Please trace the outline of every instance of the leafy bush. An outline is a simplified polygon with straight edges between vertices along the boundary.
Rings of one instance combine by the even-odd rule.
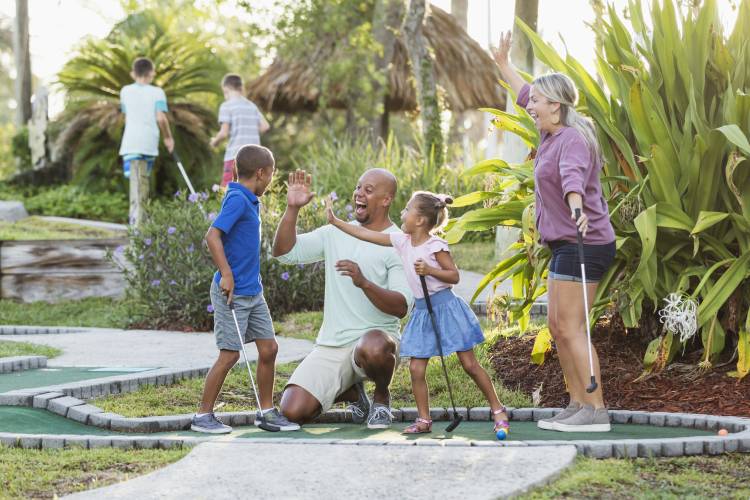
[[[128,215],[128,198],[126,193],[119,192],[113,193],[105,191],[93,193],[77,186],[67,185],[63,185],[48,189],[38,190],[38,194],[24,199],[24,204],[29,213],[43,215],[78,218],[103,221],[120,222],[126,222]]]
[[[31,151],[29,145],[29,135],[27,126],[23,126],[18,129],[12,138],[11,147],[13,157],[16,159],[22,170],[31,168]]]
[[[123,269],[127,283],[127,299],[134,324],[150,328],[184,328],[204,330],[212,328],[209,288],[216,269],[202,239],[220,207],[219,195],[199,194],[199,204],[182,193],[169,200],[151,202],[147,208],[145,221],[139,229],[130,229],[130,245],[116,250],[112,257]],[[303,266],[284,266],[271,257],[271,248],[276,228],[285,208],[286,198],[285,190],[277,185],[261,198],[262,239],[261,272],[265,296],[272,315],[278,317],[289,312],[322,309],[325,276],[322,263]],[[326,222],[322,210],[313,209],[302,210],[299,222],[299,232],[310,231]]]

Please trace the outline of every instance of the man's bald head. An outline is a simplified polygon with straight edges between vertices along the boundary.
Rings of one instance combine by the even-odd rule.
[[[355,210],[355,218],[361,224],[366,226],[372,223],[379,225],[388,221],[389,208],[395,197],[397,188],[397,182],[395,176],[387,170],[380,168],[372,168],[363,173],[359,180],[353,195],[353,199]]]
[[[392,198],[395,198],[397,189],[397,179],[390,171],[380,168],[371,168],[364,173],[360,179],[363,180],[367,177],[372,182],[379,187],[383,187]]]

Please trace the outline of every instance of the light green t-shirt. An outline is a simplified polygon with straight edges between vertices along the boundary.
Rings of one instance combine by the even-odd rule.
[[[413,303],[413,296],[408,286],[401,261],[394,249],[359,240],[330,225],[326,225],[309,233],[298,235],[296,243],[290,252],[277,258],[284,264],[304,264],[325,261],[325,293],[323,321],[315,344],[334,347],[345,345],[358,339],[368,331],[374,329],[382,330],[396,338],[400,338],[400,319],[379,310],[366,296],[362,290],[353,285],[350,277],[338,274],[335,267],[337,261],[347,259],[358,264],[365,278],[380,287],[401,293],[405,298],[409,309]],[[390,233],[399,230],[393,225],[382,232]]]

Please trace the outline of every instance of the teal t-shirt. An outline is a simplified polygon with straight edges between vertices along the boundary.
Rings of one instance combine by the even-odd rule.
[[[298,235],[296,243],[290,252],[278,258],[280,262],[287,264],[304,264],[325,261],[325,296],[323,321],[315,344],[336,347],[345,345],[360,338],[369,330],[379,329],[398,339],[400,338],[400,319],[379,310],[366,296],[363,291],[352,284],[351,278],[339,274],[334,267],[337,261],[347,259],[358,264],[365,278],[382,288],[401,293],[405,298],[408,308],[412,307],[413,299],[400,258],[392,247],[382,246],[359,240],[330,225],[326,225],[309,233]],[[400,230],[393,225],[383,232],[389,233]]]
[[[135,155],[158,156],[159,138],[159,130],[156,118],[156,111],[167,112],[167,100],[163,89],[152,85],[145,85],[137,83],[133,83],[122,88],[120,94],[120,102],[121,110],[125,115],[125,124],[119,156]]]

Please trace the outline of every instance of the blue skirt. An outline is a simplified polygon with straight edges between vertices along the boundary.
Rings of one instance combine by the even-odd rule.
[[[444,289],[430,296],[431,302],[440,336],[442,349],[445,356],[455,352],[467,351],[484,341],[484,336],[478,320],[476,316],[464,300],[453,293],[452,289]],[[425,300],[417,298],[411,316],[403,334],[400,346],[400,357],[428,358],[439,355],[435,334]]]

